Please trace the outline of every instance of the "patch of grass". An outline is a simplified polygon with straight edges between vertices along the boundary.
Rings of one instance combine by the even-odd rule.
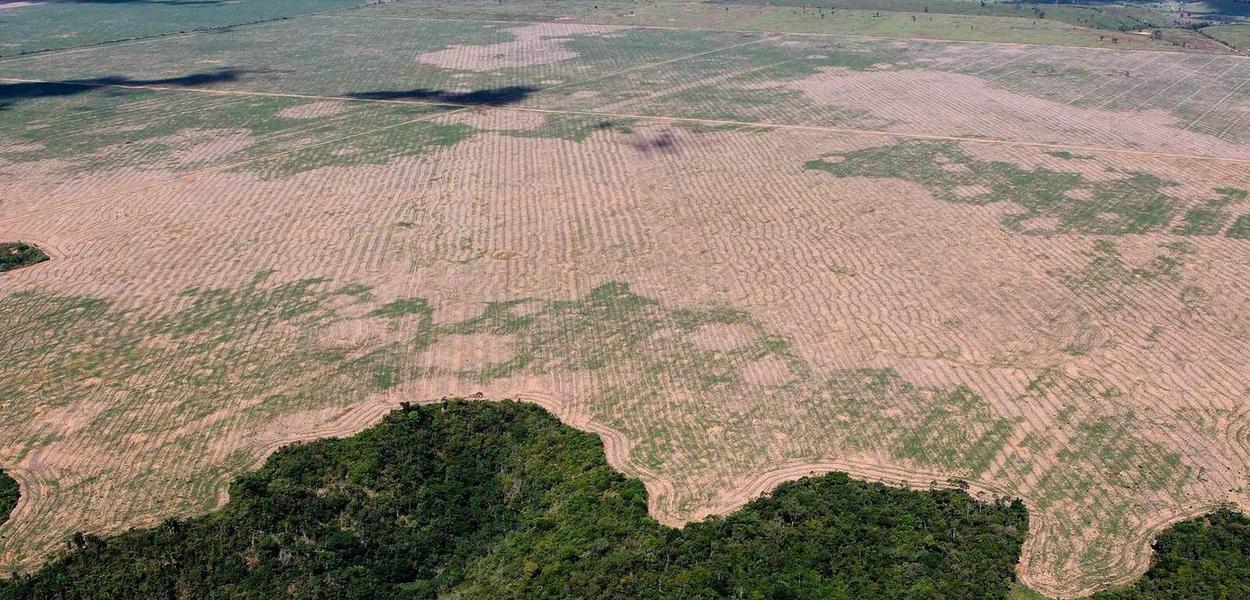
[[[354,166],[384,164],[401,157],[418,156],[459,143],[474,136],[479,130],[467,125],[431,123],[426,121],[416,121],[375,133],[352,138],[347,144],[338,143],[315,145],[290,153],[239,166],[236,170],[252,171],[269,178],[279,178],[315,169],[336,166]]]
[[[371,300],[373,296],[371,287],[363,284],[347,284],[337,289],[334,293],[341,295],[350,296],[360,301],[366,301]]]
[[[1203,28],[1201,33],[1239,50],[1245,50],[1250,49],[1250,24],[1237,24],[1219,25]]]
[[[1242,189],[1229,187],[1220,187],[1213,190],[1228,202],[1240,202],[1245,201],[1250,196],[1250,192]]]
[[[1225,237],[1242,240],[1250,239],[1250,214],[1244,214],[1239,216],[1225,232]]]
[[[504,130],[503,134],[515,137],[536,138],[554,138],[577,142],[581,142],[598,132],[606,132],[624,134],[631,134],[638,119],[622,118],[608,118],[591,115],[565,114],[549,114],[544,116],[542,125],[532,130]]]
[[[376,426],[349,438],[296,445],[276,452],[259,471],[240,476],[231,487],[229,504],[212,514],[106,538],[80,534],[71,537],[69,554],[31,575],[0,582],[0,596],[12,599],[110,597],[227,597],[240,599],[294,597],[382,598],[690,598],[694,597],[795,598],[1002,598],[1009,591],[1029,519],[1022,502],[980,501],[959,490],[915,491],[856,481],[840,473],[786,483],[727,517],[712,517],[679,530],[663,527],[647,515],[646,488],[608,466],[599,437],[571,429],[537,407],[510,402],[452,402],[428,406],[403,406]]]
[[[1172,231],[1179,235],[1188,235],[1205,236],[1218,235],[1232,216],[1224,209],[1231,204],[1245,202],[1248,193],[1240,188],[1215,188],[1218,197],[1204,201],[1201,205],[1189,209],[1184,215],[1181,222]]]
[[[374,365],[372,384],[375,389],[380,390],[384,390],[392,388],[398,385],[398,370],[394,365],[384,364]]]
[[[35,246],[22,242],[0,242],[0,273],[32,265],[49,260],[48,256],[41,250]]]
[[[1029,233],[1066,232],[1111,235],[1148,233],[1164,229],[1173,217],[1177,200],[1162,191],[1177,184],[1143,172],[1127,173],[1123,179],[1089,181],[1078,173],[1056,171],[1043,167],[1029,170],[1009,162],[979,160],[965,153],[953,142],[902,142],[833,155],[806,163],[807,168],[831,173],[839,177],[867,177],[900,179],[921,184],[937,199],[953,203],[984,204],[1009,201],[1019,207],[1020,211],[1004,217],[1003,224],[1013,230]],[[1038,218],[1055,219],[1054,226],[1031,227],[1029,221]],[[967,192],[984,187],[987,193]]]
[[[419,315],[426,319],[432,320],[432,310],[427,301],[422,298],[405,298],[392,301],[369,312],[367,316],[376,317],[393,318],[411,315]]]
[[[1071,440],[1057,451],[1055,459],[1068,466],[1080,465],[1089,472],[1070,469],[1049,471],[1038,480],[1037,489],[1046,491],[1036,499],[1039,509],[1046,510],[1060,499],[1089,497],[1096,490],[1110,486],[1147,492],[1158,492],[1168,488],[1179,489],[1190,477],[1190,469],[1182,464],[1178,454],[1137,434],[1135,430],[1135,420],[1132,414],[1089,416],[1076,419],[1075,429],[1070,433]]]
[[[462,125],[437,125],[416,120],[440,110],[427,106],[347,103],[340,112],[312,118],[281,117],[284,110],[299,108],[306,100],[263,97],[230,97],[130,89],[99,89],[68,97],[22,100],[7,108],[0,124],[0,136],[15,141],[17,149],[2,153],[5,159],[17,162],[58,160],[66,172],[80,173],[127,167],[176,171],[196,170],[239,163],[234,169],[272,176],[284,176],[324,166],[383,163],[401,155],[417,155],[437,147],[453,144],[474,134],[472,128]],[[376,128],[380,133],[359,135],[341,143],[324,143],[339,138],[363,134]]]
[[[644,105],[639,108],[653,114],[661,114],[675,110],[675,114],[684,118],[694,118],[725,121],[759,121],[778,106],[805,106],[810,104],[802,92],[775,87],[752,89],[714,85],[702,85],[680,91]],[[849,120],[856,115],[848,115],[845,120]],[[825,109],[831,113],[835,111]]]
[[[938,466],[947,471],[973,478],[979,477],[1006,443],[1013,429],[1011,422],[998,416],[984,399],[967,387],[959,386],[947,389],[915,386],[890,369],[878,370],[855,370],[838,373],[829,379],[821,395],[835,404],[844,427],[853,432],[850,436],[856,445],[864,447],[873,440],[892,440],[888,446],[896,457],[921,464]],[[892,411],[898,416],[884,417]],[[888,429],[881,429],[883,424],[891,424]]]
[[[850,9],[862,11],[897,12],[915,13],[1049,19],[1080,26],[1120,31],[1136,30],[1146,26],[1148,22],[1172,24],[1174,20],[1165,11],[1114,5],[1066,5],[1050,3],[1008,2],[979,2],[971,0],[845,0],[837,4],[838,9]],[[779,5],[806,7],[810,5],[801,0],[716,0],[715,4]],[[815,7],[804,10],[816,11]]]
[[[1147,263],[1134,267],[1126,264],[1115,243],[1110,240],[1097,240],[1090,251],[1083,252],[1090,260],[1080,271],[1050,270],[1048,274],[1056,277],[1075,293],[1104,293],[1161,279],[1173,283],[1180,280],[1179,270],[1187,258],[1196,251],[1192,244],[1185,242],[1173,242],[1160,244],[1160,251]]]
[[[1051,151],[1044,154],[1066,160],[1091,160],[1095,158],[1091,155],[1081,155],[1066,151]]]
[[[8,295],[0,304],[0,344],[8,350],[0,371],[1,387],[16,394],[0,393],[0,410],[14,422],[31,423],[37,409],[90,405],[92,395],[104,391],[121,399],[88,418],[74,434],[85,444],[114,439],[119,432],[168,434],[171,422],[189,425],[168,439],[169,452],[205,454],[222,426],[207,418],[240,397],[257,398],[258,402],[236,412],[235,419],[268,419],[286,411],[346,404],[368,393],[373,364],[394,364],[402,349],[390,346],[353,348],[356,362],[349,363],[344,349],[322,347],[311,335],[341,318],[328,305],[365,302],[350,285],[331,292],[323,280],[307,279],[275,284],[263,273],[239,289],[189,289],[173,301],[170,311],[122,310],[101,299],[45,295],[29,292]],[[152,485],[180,487],[180,482],[162,480]],[[193,501],[212,503],[210,490]],[[47,337],[22,335],[29,330],[45,332]],[[26,441],[40,445],[49,439]],[[173,476],[168,468],[159,477]]]

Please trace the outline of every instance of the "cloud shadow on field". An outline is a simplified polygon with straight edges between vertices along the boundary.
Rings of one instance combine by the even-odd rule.
[[[113,86],[173,86],[192,87],[220,83],[237,81],[240,76],[250,71],[234,68],[222,68],[217,70],[174,77],[153,79],[134,79],[129,77],[112,75],[95,78],[29,82],[0,82],[0,111],[9,108],[17,101],[41,98],[73,96],[96,90]]]
[[[372,100],[418,100],[432,102],[473,106],[501,106],[519,102],[540,89],[532,86],[508,86],[506,87],[481,89],[468,92],[453,92],[423,88],[416,88],[409,90],[381,90],[377,91],[349,93],[347,97]]]

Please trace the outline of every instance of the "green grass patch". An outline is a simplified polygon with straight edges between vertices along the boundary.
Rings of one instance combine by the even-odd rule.
[[[1187,235],[1207,236],[1218,235],[1224,228],[1231,217],[1230,213],[1225,209],[1232,204],[1244,202],[1247,196],[1247,191],[1236,188],[1216,188],[1217,197],[1206,200],[1201,204],[1191,208],[1184,214],[1180,223],[1173,230],[1174,234]]]
[[[1051,151],[1044,154],[1066,160],[1090,160],[1095,158],[1091,155],[1081,155],[1066,151]]]
[[[5,110],[6,119],[0,122],[0,138],[12,140],[19,149],[3,152],[3,159],[16,162],[57,161],[57,169],[76,174],[123,168],[187,171],[238,163],[234,170],[255,172],[271,177],[284,176],[321,167],[339,165],[381,164],[400,156],[421,154],[469,138],[475,130],[465,125],[427,123],[419,120],[442,109],[415,105],[385,105],[369,103],[345,103],[339,112],[304,119],[291,115],[308,100],[264,97],[235,97],[142,90],[96,88],[62,98],[19,99]],[[221,152],[195,152],[220,140]]]
[[[1027,169],[1008,162],[980,160],[965,153],[954,142],[902,142],[833,155],[806,163],[807,168],[831,173],[839,177],[867,177],[900,179],[923,185],[937,199],[950,203],[981,204],[1011,202],[1021,209],[1003,218],[1003,224],[1013,230],[1030,233],[1066,232],[1111,235],[1138,234],[1162,230],[1170,223],[1176,211],[1177,200],[1162,191],[1178,184],[1144,172],[1126,173],[1124,178],[1109,180],[1088,180],[1078,173],[1057,171],[1044,167]],[[1029,222],[1038,218],[1055,220],[1054,224],[1034,225]],[[984,187],[986,193],[967,193]]]
[[[1171,284],[1180,280],[1180,268],[1188,257],[1195,253],[1196,248],[1188,242],[1172,242],[1161,244],[1158,253],[1147,262],[1137,266],[1128,265],[1114,242],[1110,240],[1097,240],[1090,251],[1083,252],[1090,259],[1082,269],[1064,270],[1059,269],[1048,271],[1049,275],[1056,277],[1075,293],[1094,292],[1098,293],[1112,291],[1161,279]]]
[[[633,133],[634,127],[637,123],[637,119],[571,114],[549,114],[544,116],[543,123],[535,129],[521,130],[503,130],[504,135],[527,138],[554,138],[577,142],[581,142],[598,132],[618,133],[627,135]]]
[[[1201,33],[1219,41],[1238,50],[1243,50],[1250,49],[1250,24],[1242,23],[1238,24],[1217,25],[1200,29]]]

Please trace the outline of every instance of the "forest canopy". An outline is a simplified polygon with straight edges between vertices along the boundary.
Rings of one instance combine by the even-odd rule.
[[[111,537],[74,535],[67,554],[32,574],[0,583],[0,598],[429,598],[446,595],[468,598],[1003,598],[1008,593],[1028,521],[1021,502],[981,502],[958,490],[914,491],[857,481],[840,472],[788,483],[732,514],[672,530],[647,515],[645,487],[610,468],[598,437],[569,428],[538,407],[514,402],[454,402],[402,407],[377,426],[349,438],[294,445],[277,452],[262,469],[242,476],[231,485],[229,503],[217,512]]]

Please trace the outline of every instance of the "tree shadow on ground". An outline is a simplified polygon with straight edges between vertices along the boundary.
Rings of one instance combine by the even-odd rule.
[[[453,92],[423,88],[416,88],[409,90],[383,90],[367,92],[359,92],[347,94],[348,97],[372,100],[418,100],[430,102],[474,106],[501,106],[519,102],[540,89],[532,86],[509,86],[505,87],[483,89],[467,92]]]
[[[214,71],[204,72],[174,77],[153,79],[134,79],[129,77],[112,75],[95,78],[71,79],[56,81],[9,82],[0,84],[0,111],[9,108],[17,101],[53,97],[64,97],[78,95],[91,91],[114,86],[170,86],[191,87],[236,81],[244,74],[251,71],[234,68],[222,68]]]
[[[629,141],[630,146],[644,155],[659,154],[675,155],[680,153],[676,136],[670,131],[665,131],[654,137],[642,137]]]

